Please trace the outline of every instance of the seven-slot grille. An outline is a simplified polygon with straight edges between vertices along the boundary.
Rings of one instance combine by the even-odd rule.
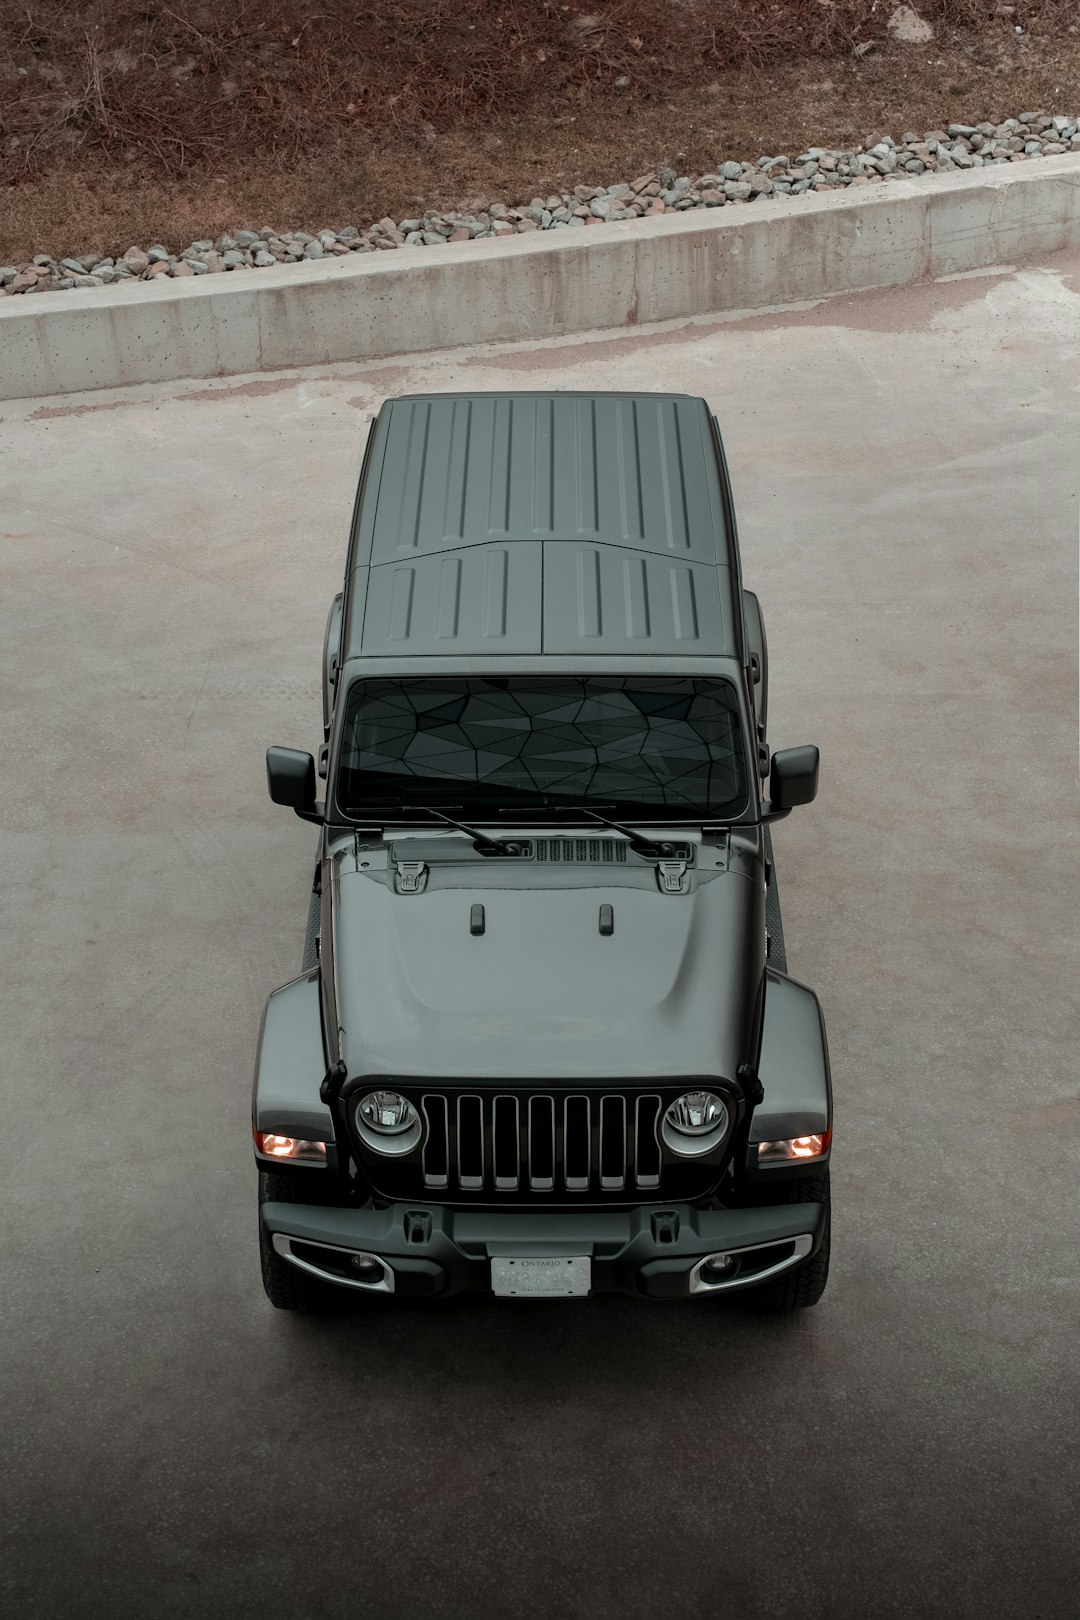
[[[486,1193],[604,1193],[656,1189],[660,1183],[661,1159],[656,1127],[661,1101],[658,1095],[465,1093],[454,1096],[424,1094],[420,1102],[427,1126],[422,1165],[424,1190],[459,1192],[471,1197]]]

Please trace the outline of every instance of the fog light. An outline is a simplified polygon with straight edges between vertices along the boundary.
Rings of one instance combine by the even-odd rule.
[[[831,1141],[831,1127],[828,1131],[787,1139],[764,1142],[757,1144],[757,1161],[759,1165],[784,1162],[790,1162],[820,1158],[827,1152]]]
[[[326,1165],[327,1143],[294,1138],[283,1134],[254,1131],[253,1135],[257,1152],[267,1157],[284,1161],[303,1162]]]
[[[368,1254],[355,1254],[350,1261],[350,1268],[357,1281],[367,1283],[376,1283],[382,1280],[383,1274],[383,1267],[378,1260]]]
[[[705,1260],[703,1269],[707,1273],[713,1275],[723,1275],[733,1270],[736,1263],[734,1256],[727,1254],[714,1254]]]

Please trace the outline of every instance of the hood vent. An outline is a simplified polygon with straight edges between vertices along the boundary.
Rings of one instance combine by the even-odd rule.
[[[550,863],[601,864],[616,864],[625,863],[629,846],[624,839],[601,837],[572,837],[544,838],[535,839],[535,861]],[[671,844],[668,859],[692,863],[694,850],[688,843]]]
[[[627,849],[625,841],[620,839],[589,837],[560,837],[556,838],[537,838],[535,858],[538,862],[592,864],[612,864],[625,862]]]

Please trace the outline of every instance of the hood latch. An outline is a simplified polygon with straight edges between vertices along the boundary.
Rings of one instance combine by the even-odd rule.
[[[428,874],[428,867],[424,861],[412,860],[414,861],[397,861],[396,866],[396,876],[395,887],[399,894],[416,894],[424,891]]]
[[[683,860],[662,860],[658,863],[657,872],[659,885],[662,892],[672,894],[682,893],[686,887],[686,879],[687,863]]]

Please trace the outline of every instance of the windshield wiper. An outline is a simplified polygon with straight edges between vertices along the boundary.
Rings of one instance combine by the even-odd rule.
[[[519,846],[494,838],[471,826],[458,820],[441,810],[421,805],[383,805],[377,804],[360,807],[346,807],[346,815],[358,817],[377,816],[390,812],[403,815],[425,815],[434,817],[441,822],[452,826],[464,833],[472,840],[474,849],[479,853],[487,855],[500,854],[520,854]]]
[[[632,851],[647,859],[665,859],[674,853],[674,846],[667,844],[658,844],[651,840],[645,839],[623,824],[587,806],[544,806],[544,811],[558,815],[570,815],[587,818],[611,828],[627,838]],[[500,809],[499,815],[513,814],[521,817],[524,813],[519,811]]]

